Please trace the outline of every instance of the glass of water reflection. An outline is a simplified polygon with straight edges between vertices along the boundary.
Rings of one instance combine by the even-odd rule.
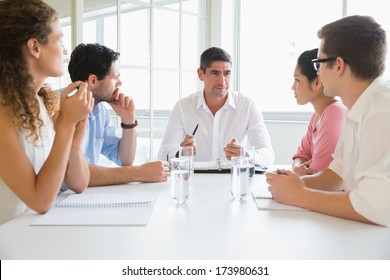
[[[193,164],[194,156],[194,148],[191,146],[183,146],[179,147],[179,158],[183,158],[188,159],[189,163],[189,171],[190,179],[192,179],[194,172]]]
[[[171,182],[171,197],[179,204],[185,203],[189,196],[189,185],[190,181],[189,166],[189,160],[185,158],[171,158],[171,177],[170,175]]]
[[[246,157],[241,156],[237,157],[231,157],[231,193],[234,199],[239,200],[245,199],[249,191],[249,173],[248,158]]]
[[[245,152],[244,156],[246,156],[248,161],[249,173],[249,180],[252,181],[255,174],[255,159],[256,151],[254,146],[250,146],[248,150]]]

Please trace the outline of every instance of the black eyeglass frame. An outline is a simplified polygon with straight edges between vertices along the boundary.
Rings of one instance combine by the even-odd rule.
[[[334,61],[338,58],[336,57],[329,57],[331,58],[327,58],[319,59],[320,58],[312,59],[311,61],[315,70],[318,71],[320,67],[321,63],[325,63],[327,62]]]

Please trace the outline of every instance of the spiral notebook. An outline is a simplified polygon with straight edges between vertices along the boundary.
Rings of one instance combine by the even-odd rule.
[[[57,202],[47,213],[41,216],[32,223],[32,225],[133,225],[142,226],[147,224],[152,212],[156,198],[155,194],[129,194],[107,193],[105,194],[71,194],[61,201]]]
[[[230,162],[224,162],[220,160],[215,160],[217,161],[199,162],[195,162],[193,163],[194,167],[194,172],[197,173],[230,173],[230,171],[231,167]]]
[[[267,190],[265,191],[252,191],[252,196],[259,211],[260,210],[308,210],[306,209],[290,205],[282,204],[278,202],[273,199],[271,193]]]

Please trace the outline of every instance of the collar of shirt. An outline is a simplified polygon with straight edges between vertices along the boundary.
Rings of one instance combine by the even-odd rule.
[[[235,93],[229,90],[226,102],[225,103],[222,108],[229,106],[233,108],[234,109],[236,109],[236,106]],[[209,109],[206,103],[204,96],[204,91],[201,91],[199,95],[196,108],[198,109],[201,107]]]
[[[366,112],[373,94],[378,94],[378,88],[384,85],[384,84],[383,80],[379,77],[378,77],[366,88],[349,111],[347,111],[346,117],[357,123],[362,121],[362,119]]]
[[[90,119],[91,117],[91,120],[94,120],[96,117],[101,112],[102,108],[103,107],[100,107],[105,105],[102,103],[98,103],[98,104],[94,106],[89,116]]]

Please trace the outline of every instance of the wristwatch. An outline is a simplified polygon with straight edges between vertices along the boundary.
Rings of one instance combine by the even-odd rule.
[[[121,128],[124,129],[130,129],[134,128],[138,125],[138,121],[136,119],[135,122],[132,124],[125,124],[121,122]]]

